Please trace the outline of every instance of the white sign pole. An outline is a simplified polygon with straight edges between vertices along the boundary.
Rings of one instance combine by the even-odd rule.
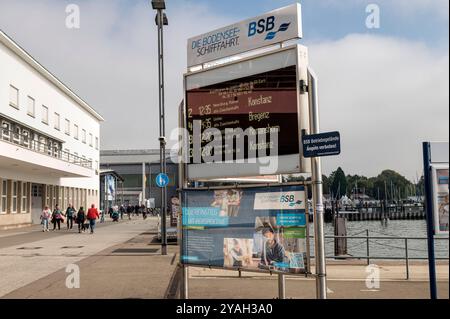
[[[322,199],[323,194],[322,181],[321,161],[320,157],[311,157],[312,169],[312,189],[313,197],[314,219],[315,258],[316,270],[316,295],[317,299],[327,299],[326,267],[324,237],[324,211]],[[310,134],[316,134],[320,133],[319,112],[317,85],[317,78],[313,71],[308,68],[309,97],[310,119]]]

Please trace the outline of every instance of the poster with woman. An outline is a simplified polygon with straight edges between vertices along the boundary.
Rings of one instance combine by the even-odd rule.
[[[434,208],[434,217],[435,233],[436,235],[443,234],[448,234],[449,230],[449,170],[448,166],[442,165],[433,165],[432,168],[433,192]]]

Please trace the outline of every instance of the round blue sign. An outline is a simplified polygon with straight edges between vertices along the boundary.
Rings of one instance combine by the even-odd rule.
[[[161,188],[166,187],[169,183],[169,178],[167,174],[161,173],[156,177],[156,182],[157,186]]]

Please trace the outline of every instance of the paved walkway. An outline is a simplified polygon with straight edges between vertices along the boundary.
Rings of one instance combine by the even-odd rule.
[[[148,230],[155,228],[156,220],[148,218],[145,222],[141,220],[126,222],[99,227],[94,235],[73,233],[67,234],[67,231],[44,233],[37,231],[32,231],[28,234],[2,238],[2,243],[8,247],[0,248],[0,274],[0,297],[39,280],[60,271],[64,272],[68,265],[80,262],[84,259],[100,253],[106,249],[125,242]],[[38,236],[39,240],[23,242],[23,235],[27,239]],[[64,293],[53,297],[63,297]],[[14,245],[7,245],[12,241]],[[65,280],[63,286],[65,287]]]
[[[106,223],[99,227],[95,235],[71,233],[66,231],[46,233],[40,232],[38,228],[30,228],[27,233],[22,229],[17,232],[0,232],[0,297],[7,298],[37,298],[52,299],[56,298],[71,299],[86,298],[143,299],[178,298],[177,290],[180,280],[176,267],[179,257],[177,245],[168,246],[168,255],[161,256],[160,245],[154,241],[157,221],[154,217],[145,221],[137,220],[116,224]],[[380,273],[380,288],[369,290],[366,286],[366,265],[361,261],[329,261],[327,265],[329,298],[375,298],[382,299],[429,298],[428,285],[428,270],[426,262],[410,262],[410,280],[405,280],[405,266],[403,262],[384,262],[378,261]],[[240,279],[237,272],[190,267],[189,292],[192,299],[202,298],[241,299],[254,298],[269,299],[278,298],[277,275],[243,272]],[[311,278],[286,276],[286,298],[315,299],[315,279]],[[449,298],[449,273],[448,262],[440,262],[437,266],[438,282],[438,294],[440,298]],[[80,268],[80,289],[68,289],[65,282],[69,274],[65,272],[67,265],[74,263]]]

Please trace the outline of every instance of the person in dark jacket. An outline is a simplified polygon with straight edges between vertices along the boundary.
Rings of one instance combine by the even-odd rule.
[[[261,263],[264,265],[272,265],[275,263],[280,263],[284,262],[285,258],[285,250],[283,246],[276,241],[273,229],[271,227],[267,227],[262,230],[262,233],[266,240],[264,246],[263,253],[261,257]]]
[[[82,231],[85,232],[85,226],[84,224],[86,220],[86,215],[83,207],[80,207],[80,208],[77,214],[76,218],[78,226],[78,232],[81,233]]]
[[[68,230],[73,228],[73,223],[74,217],[76,213],[76,212],[72,204],[69,204],[68,208],[66,209],[67,227]]]
[[[129,205],[127,207],[127,211],[128,219],[131,220],[131,215],[134,210],[134,207]]]

